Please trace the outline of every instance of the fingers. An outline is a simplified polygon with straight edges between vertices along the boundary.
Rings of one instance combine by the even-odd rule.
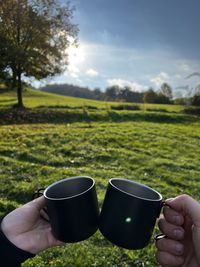
[[[185,233],[183,228],[187,229],[186,225],[193,226],[192,230],[193,234],[193,241],[195,249],[197,256],[200,248],[197,244],[199,244],[200,236],[200,204],[188,195],[182,195],[172,199],[170,199],[165,202],[170,206],[163,209],[164,217],[160,218],[158,224],[161,231],[167,238],[160,239],[156,242],[156,246],[158,250],[156,256],[158,261],[161,265],[165,267],[170,266],[182,266],[184,262],[184,247],[181,242],[184,238]]]
[[[156,254],[156,258],[159,263],[163,266],[170,267],[168,266],[173,267],[171,266],[175,267],[182,266],[184,262],[184,258],[181,256],[179,256],[173,255],[167,252],[163,251],[158,251]]]
[[[43,196],[40,197],[35,199],[31,202],[29,203],[35,206],[40,213],[41,218],[45,220],[47,222],[49,222],[49,217],[47,213],[47,211],[45,205],[45,200]]]
[[[167,252],[175,256],[179,256],[183,255],[184,251],[184,247],[183,244],[177,241],[172,240],[168,238],[165,238],[161,239],[156,242],[156,246],[158,249],[158,250]]]
[[[179,212],[178,212],[173,209],[169,207],[165,207],[163,212],[164,214],[165,219],[170,223],[175,225],[179,226],[183,225],[184,221],[184,219],[183,215]]]
[[[176,211],[185,215],[189,216],[195,226],[200,227],[200,204],[188,195],[183,195],[176,197],[177,198],[167,200],[166,202],[170,207]]]
[[[167,238],[162,238],[164,239],[161,239],[156,242],[156,246],[158,250],[158,251],[156,254],[157,261],[163,266],[179,266],[183,264],[184,260],[183,254],[184,252],[184,248],[183,244],[178,241]]]
[[[184,237],[184,229],[180,226],[169,223],[165,218],[160,218],[159,222],[158,223],[159,228],[163,234],[164,234],[169,238],[176,240],[182,240]]]
[[[158,250],[156,256],[158,262],[163,266],[169,267],[176,266],[180,266],[183,264],[184,260],[183,254],[184,252],[184,247],[182,243],[179,241],[183,240],[184,236],[184,230],[182,226],[184,222],[184,218],[182,214],[179,212],[169,207],[165,207],[163,212],[165,216],[160,218],[158,224],[159,228],[163,234],[167,236],[167,238],[163,238],[159,240],[156,242],[156,246]]]
[[[41,218],[48,222],[50,221],[49,217],[46,210],[45,209],[41,209],[40,212]]]

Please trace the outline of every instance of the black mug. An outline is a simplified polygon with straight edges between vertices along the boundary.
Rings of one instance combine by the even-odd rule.
[[[99,220],[99,229],[104,236],[115,245],[128,249],[140,249],[145,247],[149,242],[151,238],[156,221],[160,214],[160,212],[164,202],[163,202],[161,194],[149,187],[139,183],[123,178],[114,178],[109,180],[109,181]]]
[[[94,234],[98,228],[98,221],[99,211],[96,191],[95,186],[95,182],[92,178],[83,176],[84,177],[73,177],[64,179],[56,182],[48,186],[43,193],[51,226],[53,235],[59,240],[70,243],[77,242],[84,240],[88,238]]]

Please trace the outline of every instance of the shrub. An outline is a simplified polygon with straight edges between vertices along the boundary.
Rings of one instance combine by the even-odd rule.
[[[136,105],[117,105],[115,106],[111,106],[111,109],[114,110],[140,110],[140,107]]]
[[[195,115],[200,116],[200,107],[198,108],[190,107],[183,110],[183,112],[187,114]]]

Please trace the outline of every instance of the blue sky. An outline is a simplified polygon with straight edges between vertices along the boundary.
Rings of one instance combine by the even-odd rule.
[[[193,87],[200,82],[200,77],[196,76],[189,79],[185,78],[192,73],[200,71],[200,15],[199,17],[200,4],[200,0],[88,0],[75,0],[70,3],[76,7],[73,22],[79,25],[79,49],[70,49],[68,70],[63,74],[53,78],[50,82],[77,84],[83,86],[87,86],[92,89],[98,87],[104,90],[108,85],[117,84],[121,86],[128,85],[134,90],[144,90],[150,87],[158,89],[163,82],[168,82],[177,94],[180,91],[185,92],[189,90],[179,89],[179,87],[186,86]]]

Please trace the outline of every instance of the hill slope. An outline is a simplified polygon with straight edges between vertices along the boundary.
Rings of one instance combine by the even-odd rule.
[[[41,106],[61,106],[65,105],[72,106],[77,106],[92,105],[100,108],[106,106],[106,102],[86,99],[74,97],[70,97],[58,95],[54,93],[43,92],[43,91],[28,88],[24,91],[23,95],[24,105],[27,107],[31,108]],[[1,90],[0,97],[0,107],[4,107],[8,106],[8,107],[17,103],[17,97],[16,92],[13,91]]]
[[[175,112],[179,112],[183,110],[184,106],[177,105],[155,104],[148,104],[128,103],[112,102],[108,102],[97,100],[93,100],[82,98],[74,97],[70,97],[58,95],[54,93],[50,93],[34,89],[29,88],[24,90],[23,97],[24,105],[28,108],[33,108],[43,106],[55,106],[59,107],[60,106],[79,107],[90,106],[95,107],[101,109],[109,109],[113,106],[121,106],[122,108],[128,106],[138,106],[141,110],[152,111],[160,111]],[[17,96],[15,91],[9,91],[1,89],[0,92],[0,108],[8,108],[12,106],[17,103]]]

